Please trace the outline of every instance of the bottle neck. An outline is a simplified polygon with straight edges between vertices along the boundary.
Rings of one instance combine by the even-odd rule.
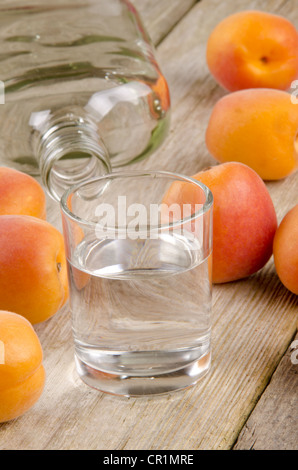
[[[87,117],[78,116],[71,112],[46,120],[35,132],[35,139],[34,146],[40,169],[41,176],[43,183],[51,197],[59,202],[62,195],[66,189],[73,185],[90,178],[103,175],[111,172],[110,158],[103,142],[98,133],[97,125]]]

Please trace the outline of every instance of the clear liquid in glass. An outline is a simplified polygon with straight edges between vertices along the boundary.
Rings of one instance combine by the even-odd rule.
[[[106,240],[86,239],[78,245],[72,259],[68,260],[71,295],[71,305],[77,369],[83,380],[92,386],[109,392],[109,383],[113,393],[130,396],[142,394],[163,393],[163,387],[177,389],[193,384],[208,371],[210,364],[210,335],[211,325],[210,298],[211,294],[210,275],[210,255],[202,260],[200,248],[197,241],[191,241],[182,235],[160,235],[158,239],[134,240]]]

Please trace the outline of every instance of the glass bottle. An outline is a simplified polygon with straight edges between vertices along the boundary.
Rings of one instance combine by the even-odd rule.
[[[130,164],[148,156],[164,141],[169,126],[170,104],[168,85],[155,58],[155,50],[135,8],[128,0],[52,0],[48,2],[41,0],[2,0],[0,8],[0,79],[5,95],[0,102],[0,160],[2,165],[10,166],[33,175],[39,175],[52,198],[59,200],[64,190],[70,185],[86,178],[110,172],[114,168]]]

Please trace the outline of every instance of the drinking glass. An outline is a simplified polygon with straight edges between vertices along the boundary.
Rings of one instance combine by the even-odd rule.
[[[88,180],[67,189],[61,200],[63,230],[67,254],[76,369],[82,380],[93,388],[116,395],[127,396],[138,396],[164,393],[189,387],[194,384],[209,371],[211,362],[211,313],[212,217],[213,197],[209,189],[197,180],[181,175],[163,171],[121,171]]]

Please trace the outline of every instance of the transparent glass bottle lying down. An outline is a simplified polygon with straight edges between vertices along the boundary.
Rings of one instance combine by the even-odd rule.
[[[33,175],[40,174],[44,184],[53,198],[59,200],[66,187],[87,178],[110,172],[113,168],[125,166],[148,156],[162,143],[167,134],[170,115],[170,99],[168,85],[155,58],[155,50],[135,8],[126,0],[54,0],[47,2],[40,0],[2,0],[0,7],[0,69],[1,91],[0,118],[0,165],[10,166]]]

